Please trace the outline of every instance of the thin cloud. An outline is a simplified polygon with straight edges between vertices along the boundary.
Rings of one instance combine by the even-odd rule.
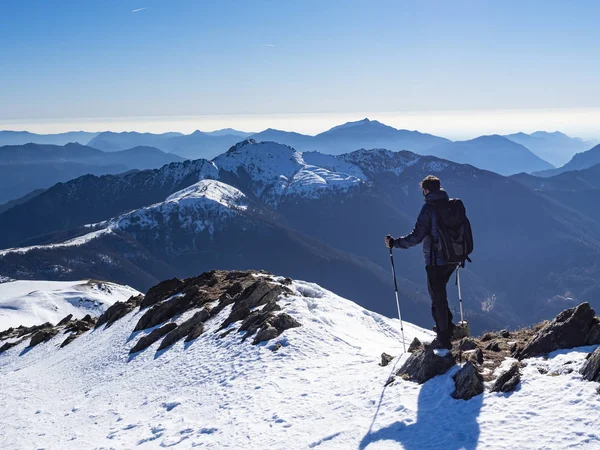
[[[148,9],[147,8],[147,7],[145,7],[141,8],[135,9],[130,12],[135,13]]]
[[[266,47],[272,48],[276,46],[273,44],[264,44],[265,48]]]

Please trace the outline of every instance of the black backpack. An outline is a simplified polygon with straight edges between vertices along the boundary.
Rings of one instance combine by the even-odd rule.
[[[464,267],[466,261],[472,262],[469,256],[473,250],[473,237],[471,227],[463,202],[459,199],[451,199],[447,202],[436,205],[437,219],[437,230],[439,238],[438,249],[437,249],[448,263],[456,263]]]

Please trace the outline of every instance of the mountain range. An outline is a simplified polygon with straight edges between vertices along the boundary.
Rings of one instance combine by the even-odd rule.
[[[590,149],[576,154],[563,166],[555,169],[533,172],[533,175],[544,177],[549,177],[571,171],[577,171],[589,168],[600,163],[600,144]]]
[[[78,143],[84,145],[100,133],[85,132],[83,131],[76,131],[54,134],[39,134],[23,131],[0,130],[0,146],[11,145],[22,145],[31,143],[57,145],[65,145],[69,143]]]
[[[58,182],[66,181],[87,174],[99,175],[124,172],[135,169],[144,169],[160,167],[170,162],[183,161],[182,157],[151,147],[136,147],[121,151],[109,153],[87,146],[75,143],[70,143],[63,146],[30,143],[22,145],[11,145],[0,147],[0,202],[8,202],[27,195],[37,189],[50,187]]]
[[[422,203],[418,182],[427,174],[438,174],[451,195],[464,199],[474,228],[476,244],[475,261],[463,274],[466,311],[474,329],[495,328],[533,322],[577,300],[597,302],[600,286],[594,263],[600,255],[600,230],[594,218],[558,202],[512,178],[434,157],[380,149],[356,151],[339,155],[297,151],[286,145],[246,140],[214,159],[173,163],[159,169],[116,176],[87,176],[58,185],[0,214],[0,247],[30,247],[1,252],[0,274],[22,278],[101,278],[124,282],[142,291],[161,278],[186,275],[215,268],[262,268],[316,281],[384,314],[395,315],[395,304],[390,299],[389,256],[382,244],[384,234],[399,235],[410,231]],[[396,252],[401,294],[409,319],[421,324],[430,323],[421,250]]]
[[[533,133],[527,134],[522,132],[503,136],[509,139],[524,146],[543,159],[558,167],[565,165],[573,155],[587,150],[599,143],[596,141],[585,141],[579,138],[574,138],[557,131],[553,132],[537,131]]]

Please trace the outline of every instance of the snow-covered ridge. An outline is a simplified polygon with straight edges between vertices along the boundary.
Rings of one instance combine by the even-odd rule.
[[[138,291],[127,286],[106,282],[100,282],[88,280],[63,282],[51,281],[18,280],[0,283],[0,331],[13,327],[38,325],[48,322],[55,324],[69,314],[73,314],[74,318],[81,318],[88,314],[95,316],[102,314],[108,307],[118,301],[124,301],[134,295],[139,295]]]
[[[256,196],[261,197],[267,202],[276,204],[283,196],[296,196],[314,198],[327,191],[345,191],[360,184],[362,180],[355,175],[331,170],[317,165],[308,164],[303,158],[302,154],[290,147],[273,142],[257,142],[250,139],[240,143],[233,147],[226,153],[214,159],[214,163],[218,168],[242,176],[244,172],[250,178],[251,188]]]
[[[151,229],[159,228],[166,223],[172,223],[182,228],[197,232],[208,230],[210,234],[214,234],[216,221],[231,218],[248,208],[248,201],[246,196],[236,188],[215,180],[201,180],[193,185],[169,196],[165,201],[132,211],[105,223],[108,230],[118,229],[133,231],[138,228]]]
[[[0,257],[12,253],[27,253],[32,250],[60,248],[63,247],[71,247],[80,246],[85,244],[92,240],[111,233],[111,229],[100,229],[72,239],[59,243],[43,245],[37,245],[33,246],[0,250]]]
[[[159,326],[132,333],[133,328],[149,310],[136,308],[108,328],[85,332],[63,349],[58,347],[65,337],[62,333],[26,351],[25,341],[0,354],[1,409],[12,413],[0,415],[0,437],[5,448],[53,447],[64,449],[101,448],[207,448],[344,449],[409,448],[478,449],[597,448],[600,443],[599,427],[597,383],[583,381],[579,371],[593,346],[550,353],[547,358],[533,358],[522,361],[522,381],[516,391],[509,394],[486,391],[466,401],[451,398],[455,385],[452,377],[462,368],[458,365],[421,385],[398,378],[387,386],[386,381],[409,357],[403,354],[399,321],[369,311],[314,284],[257,274],[256,279],[267,279],[286,287],[290,293],[277,299],[282,311],[301,324],[262,344],[253,345],[252,339],[242,340],[241,320],[220,326],[233,310],[228,306],[206,321],[203,334],[187,343],[182,339],[159,351],[160,340],[139,352],[130,354],[133,345],[157,330]],[[432,333],[404,322],[406,342],[416,337],[423,341],[431,339]],[[382,350],[396,357],[386,368],[379,365]],[[193,310],[173,319],[179,327],[197,312]],[[261,313],[261,306],[245,313]]]

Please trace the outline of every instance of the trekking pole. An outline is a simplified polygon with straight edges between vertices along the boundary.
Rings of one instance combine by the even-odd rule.
[[[462,294],[460,280],[460,264],[457,269],[456,278],[458,289],[459,302],[460,310],[461,321],[461,325],[464,324],[463,307],[462,298]]]
[[[397,282],[395,266],[393,256],[392,248],[390,248],[390,254],[393,276],[395,292],[398,314],[401,326],[402,339],[403,345],[404,353],[406,353],[406,349],[404,333],[403,324],[400,307],[399,297],[398,293]]]

